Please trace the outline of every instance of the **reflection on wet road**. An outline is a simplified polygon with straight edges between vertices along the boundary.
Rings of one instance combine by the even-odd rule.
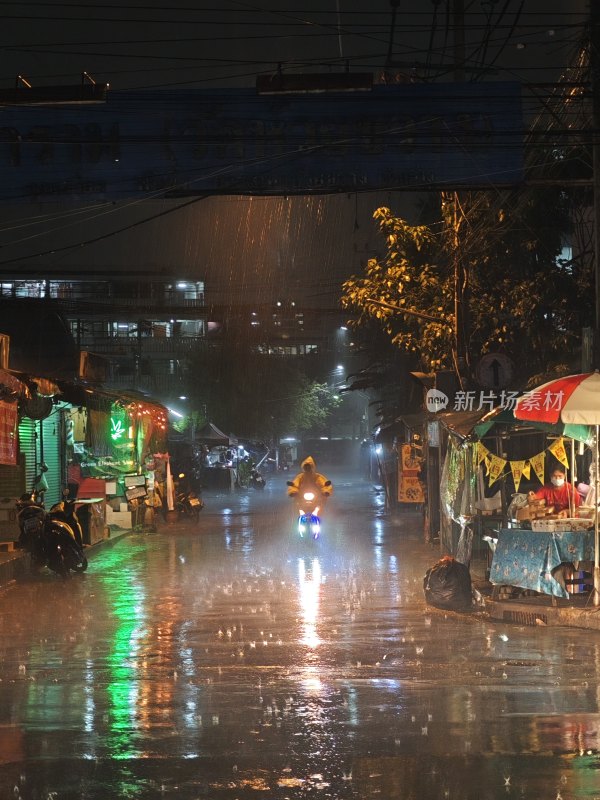
[[[155,533],[129,536],[93,556],[88,573],[65,583],[49,575],[21,582],[0,594],[0,797],[13,799],[200,798],[382,798],[388,800],[600,799],[600,636],[581,631],[510,626],[429,609],[423,604],[422,575],[438,554],[421,543],[418,514],[383,514],[380,495],[357,477],[332,474],[337,489],[324,518],[322,539],[316,543],[296,538],[292,510],[286,505],[284,479],[273,478],[265,491],[207,495],[198,530],[170,525]]]

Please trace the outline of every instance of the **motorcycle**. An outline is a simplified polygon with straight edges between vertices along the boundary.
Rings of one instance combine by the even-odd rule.
[[[321,531],[321,520],[319,514],[326,499],[329,495],[326,491],[322,491],[315,485],[311,485],[300,489],[300,490],[292,496],[296,504],[298,516],[297,525],[298,532],[301,538],[308,533],[315,541],[319,538]],[[288,487],[295,487],[294,481],[286,481]],[[331,486],[331,481],[327,481],[324,485],[325,489]]]
[[[266,481],[262,474],[255,468],[253,468],[250,473],[249,480],[249,485],[254,488],[260,489],[264,489],[266,485]]]
[[[185,490],[178,487],[175,496],[175,510],[177,511],[179,519],[188,519],[195,523],[198,523],[200,513],[204,506],[203,500],[192,490]],[[180,482],[185,478],[185,474],[181,473],[178,477]]]
[[[19,546],[31,554],[32,566],[35,571],[45,566],[65,579],[72,572],[83,573],[89,567],[81,539],[81,530],[74,511],[74,500],[55,504],[49,512],[45,509],[42,499],[34,491],[24,494],[16,503],[17,517],[20,530]],[[66,503],[73,503],[71,510],[61,507]]]
[[[69,489],[63,490],[63,500],[55,504],[50,508],[49,517],[56,520],[64,522],[70,526],[73,531],[74,537],[79,546],[83,551],[83,530],[75,509],[75,505],[77,501],[74,497],[69,498]]]

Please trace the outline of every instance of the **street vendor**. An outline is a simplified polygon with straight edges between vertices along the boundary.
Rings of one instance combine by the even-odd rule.
[[[563,468],[557,467],[552,472],[550,476],[550,482],[543,485],[537,492],[529,491],[529,499],[543,499],[548,507],[553,506],[555,511],[559,517],[569,517],[572,508],[574,516],[575,510],[581,505],[581,497],[579,493],[566,479],[566,473]]]

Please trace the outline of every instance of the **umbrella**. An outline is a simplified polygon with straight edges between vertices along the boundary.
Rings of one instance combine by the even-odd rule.
[[[551,423],[562,421],[563,423],[595,426],[595,501],[594,524],[595,529],[594,544],[595,555],[594,566],[594,605],[600,605],[600,540],[597,502],[599,485],[599,446],[598,442],[600,429],[600,372],[584,373],[571,375],[549,381],[520,397],[516,402],[514,414],[517,419]]]

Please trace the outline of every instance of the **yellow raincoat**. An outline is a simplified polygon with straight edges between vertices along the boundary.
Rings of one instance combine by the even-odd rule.
[[[288,496],[296,496],[302,490],[306,490],[309,486],[316,487],[319,492],[328,496],[333,493],[333,485],[326,486],[328,479],[323,474],[316,472],[316,465],[314,459],[309,456],[301,463],[302,471],[292,480],[293,485],[288,487]]]

